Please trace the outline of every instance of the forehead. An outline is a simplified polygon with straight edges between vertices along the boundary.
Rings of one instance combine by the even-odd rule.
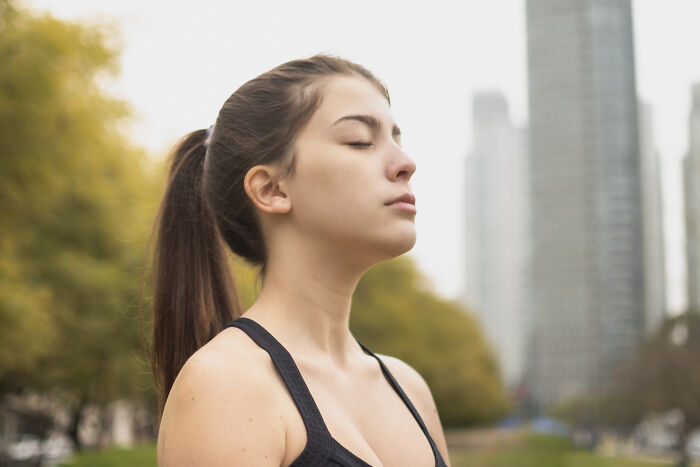
[[[389,103],[386,98],[375,85],[363,77],[347,76],[332,77],[322,88],[323,98],[321,104],[312,117],[309,122],[310,129],[325,131],[338,119],[349,114],[372,114],[390,127],[393,122]],[[357,123],[341,123],[337,126],[347,124],[351,125]]]

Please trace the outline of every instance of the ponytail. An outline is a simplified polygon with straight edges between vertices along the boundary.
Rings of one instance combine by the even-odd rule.
[[[242,314],[242,306],[227,262],[228,256],[203,190],[206,130],[197,130],[185,136],[177,145],[171,155],[168,183],[156,220],[157,233],[153,265],[153,319],[152,368],[160,398],[160,414],[178,372],[193,353],[222,330],[227,323]]]

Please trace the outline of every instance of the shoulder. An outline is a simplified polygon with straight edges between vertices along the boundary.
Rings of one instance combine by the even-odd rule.
[[[160,466],[235,465],[280,465],[285,453],[285,425],[276,409],[279,401],[276,385],[271,383],[272,362],[264,351],[258,347],[253,348],[236,334],[236,330],[225,330],[189,358],[176,378],[165,405],[158,438],[158,458]]]
[[[419,413],[432,435],[433,431],[431,428],[440,424],[436,406],[430,389],[427,383],[420,373],[411,366],[399,358],[387,355],[376,353],[387,367],[411,401]]]
[[[432,402],[432,394],[427,383],[420,373],[407,363],[397,357],[376,353],[381,359],[390,371],[404,391],[410,396],[416,396],[416,401],[413,403],[423,403],[428,402],[428,397]]]
[[[401,359],[387,355],[376,353],[387,367],[411,401],[415,407],[448,466],[450,465],[445,437],[440,418],[433,396],[428,384],[419,372]]]

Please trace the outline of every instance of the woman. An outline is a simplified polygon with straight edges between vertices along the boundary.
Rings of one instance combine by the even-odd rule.
[[[408,182],[417,167],[401,148],[399,127],[392,120],[389,95],[382,83],[363,67],[329,54],[287,62],[245,83],[225,102],[212,129],[190,132],[175,149],[166,193],[159,214],[154,276],[154,372],[164,403],[158,440],[160,466],[445,466],[449,455],[431,392],[422,377],[402,360],[374,353],[354,338],[349,329],[350,300],[361,275],[374,264],[409,251],[415,243],[415,202]],[[227,267],[224,245],[261,269],[262,289],[256,302],[243,313]]]

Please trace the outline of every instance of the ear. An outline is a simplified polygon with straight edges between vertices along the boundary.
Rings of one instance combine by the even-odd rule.
[[[285,213],[291,211],[291,200],[287,195],[283,186],[281,186],[278,174],[274,168],[264,165],[257,165],[248,170],[244,178],[244,188],[248,196],[257,207],[262,211],[268,213]]]

